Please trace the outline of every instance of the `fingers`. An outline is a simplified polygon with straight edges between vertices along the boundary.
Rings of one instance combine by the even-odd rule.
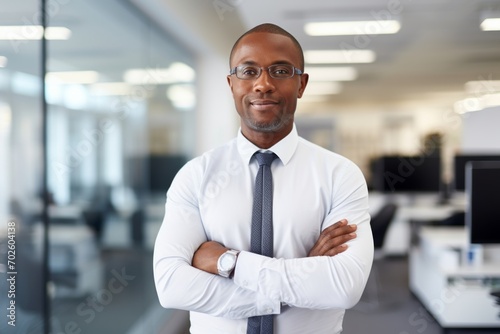
[[[342,245],[336,247],[325,252],[324,256],[334,256],[339,254],[343,252],[348,249],[348,246],[346,244],[342,244]]]
[[[346,226],[329,233],[321,235],[321,243],[319,248],[319,252],[323,255],[327,255],[332,252],[340,252],[340,250],[334,250],[338,247],[344,245],[347,249],[347,245],[344,244],[356,237],[355,229],[356,231],[356,226]]]
[[[311,250],[308,256],[319,256],[324,255],[331,256],[339,254],[347,249],[347,245],[345,243],[353,239],[357,236],[355,232],[357,230],[357,226],[354,224],[348,225],[348,221],[344,219],[330,226],[321,232],[319,239]]]
[[[337,233],[339,235],[346,231],[345,228],[354,227],[355,229],[356,225],[354,224],[348,225],[348,221],[345,219],[343,219],[339,221],[323,230],[321,234]]]
[[[349,247],[345,244],[342,244],[342,245],[335,247],[329,250],[324,253],[324,256],[334,256],[339,254],[347,250],[348,248]]]

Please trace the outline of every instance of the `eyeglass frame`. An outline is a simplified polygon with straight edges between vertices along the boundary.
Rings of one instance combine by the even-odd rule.
[[[267,67],[266,68],[250,64],[241,64],[230,69],[230,71],[229,75],[236,75],[237,78],[243,80],[254,80],[258,79],[261,75],[264,69],[268,72],[269,76],[274,79],[288,79],[292,78],[296,75],[302,75],[304,72],[298,68],[290,64],[274,64]],[[283,65],[291,67],[293,71],[291,76],[289,77],[274,77],[269,70],[271,67],[278,66],[283,66]],[[258,68],[260,70],[257,76],[253,78],[240,78],[237,74],[237,69],[240,67],[244,67],[242,66],[246,66]]]

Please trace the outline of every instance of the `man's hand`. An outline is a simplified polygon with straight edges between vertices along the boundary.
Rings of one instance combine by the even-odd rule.
[[[214,274],[218,274],[217,263],[220,256],[229,249],[225,247],[219,243],[214,241],[207,241],[202,244],[194,254],[192,262],[192,266],[198,269]]]
[[[344,219],[330,226],[321,232],[319,238],[313,247],[310,251],[307,257],[318,256],[333,256],[338,254],[344,252],[347,248],[346,242],[355,238],[357,226],[353,224],[354,225],[348,225],[346,220]]]

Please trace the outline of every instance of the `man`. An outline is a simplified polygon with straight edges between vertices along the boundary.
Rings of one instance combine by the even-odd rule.
[[[191,333],[267,333],[253,328],[268,325],[255,325],[248,319],[271,319],[270,333],[290,334],[297,333],[340,333],[345,309],[353,306],[359,301],[370,271],[373,258],[373,241],[369,223],[367,186],[360,170],[349,160],[298,137],[294,122],[297,99],[301,97],[307,85],[308,75],[304,73],[304,59],[300,44],[288,32],[273,24],[262,24],[245,33],[235,44],[230,56],[230,74],[227,78],[242,123],[236,139],[189,162],[180,170],[167,194],[165,217],[156,241],[154,257],[155,282],[162,307],[190,310]],[[253,201],[257,194],[254,184],[259,168],[255,152],[274,153],[276,157],[270,164],[272,176],[272,253],[270,257],[250,252],[254,242],[253,229],[255,210]]]

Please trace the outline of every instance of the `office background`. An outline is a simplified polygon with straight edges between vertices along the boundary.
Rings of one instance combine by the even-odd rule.
[[[187,160],[234,137],[238,128],[238,119],[226,81],[229,51],[234,41],[249,28],[265,21],[279,24],[296,36],[306,51],[340,50],[341,58],[333,65],[308,57],[306,69],[312,81],[298,107],[296,118],[299,134],[356,162],[365,174],[372,191],[372,213],[374,217],[388,201],[402,207],[389,226],[370,285],[359,306],[346,315],[346,333],[360,332],[359,323],[372,329],[384,319],[398,320],[397,333],[413,333],[427,325],[423,333],[435,333],[441,327],[410,292],[408,261],[416,211],[429,210],[428,220],[445,219],[455,208],[434,206],[443,199],[459,207],[465,203],[464,194],[452,194],[454,156],[458,154],[500,154],[500,32],[481,30],[482,19],[499,16],[499,1],[403,1],[367,0],[327,4],[323,1],[298,1],[188,0],[119,0],[97,1],[63,0],[0,0],[0,297],[2,333],[140,333],[182,333],[186,327],[186,313],[159,308],[154,290],[151,265],[152,245],[162,219],[165,193],[174,174]],[[429,162],[436,153],[440,157],[439,186],[423,193],[386,191],[375,186],[376,161],[381,157],[425,157]],[[373,20],[355,28],[360,35],[330,36],[311,36],[303,29],[306,22],[346,20]],[[391,35],[380,32],[393,19],[398,24]],[[385,303],[394,294],[403,297]],[[15,301],[15,311],[8,310],[11,301]],[[43,12],[47,28],[43,37]],[[414,311],[425,317],[411,318]],[[388,333],[381,327],[375,333]],[[15,280],[7,281],[13,271]]]

